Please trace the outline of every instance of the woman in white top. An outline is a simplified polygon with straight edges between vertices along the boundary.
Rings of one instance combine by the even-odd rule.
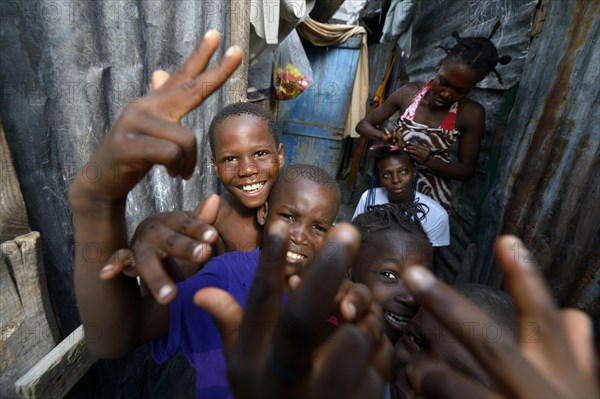
[[[369,156],[374,157],[375,161],[372,187],[363,193],[353,216],[353,220],[360,214],[366,211],[369,206],[391,203],[399,205],[409,205],[413,203],[420,205],[421,211],[421,223],[433,247],[446,246],[450,244],[449,219],[448,214],[442,206],[430,197],[416,191],[415,186],[416,169],[412,159],[408,154],[397,146],[388,144],[376,144],[369,148]]]

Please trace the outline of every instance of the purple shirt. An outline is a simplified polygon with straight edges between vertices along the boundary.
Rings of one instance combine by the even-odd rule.
[[[183,353],[196,370],[196,398],[232,398],[228,384],[225,359],[220,334],[211,317],[208,313],[194,305],[193,296],[200,289],[206,287],[218,287],[228,292],[235,298],[242,308],[245,308],[247,296],[258,267],[259,249],[248,252],[231,252],[212,259],[200,272],[186,280],[177,284],[178,295],[170,305],[170,324],[169,333],[151,342],[154,359],[161,364],[179,352]]]

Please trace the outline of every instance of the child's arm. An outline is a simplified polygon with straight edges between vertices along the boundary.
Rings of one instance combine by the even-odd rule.
[[[212,55],[220,44],[218,34],[212,31],[207,33],[200,44],[182,66],[160,88],[126,107],[115,124],[99,144],[87,166],[93,165],[99,177],[93,181],[86,179],[84,171],[76,176],[69,193],[69,199],[73,213],[76,248],[75,255],[75,282],[76,296],[88,346],[96,355],[108,357],[124,355],[136,345],[164,332],[168,327],[168,306],[158,306],[154,301],[142,301],[136,281],[123,275],[105,282],[99,278],[100,270],[106,265],[110,255],[119,249],[127,247],[125,219],[125,202],[128,192],[141,180],[154,164],[164,165],[171,176],[190,177],[196,164],[196,142],[194,133],[179,124],[180,119],[200,104],[230,76],[242,60],[239,48],[230,48],[215,68],[205,70]],[[175,285],[162,268],[139,271],[154,296],[159,302],[168,303],[175,295]]]
[[[417,85],[409,84],[402,87],[393,93],[383,104],[372,111],[356,125],[355,129],[360,135],[372,140],[381,141],[392,144],[397,144],[398,138],[393,133],[385,131],[379,130],[379,126],[395,114],[396,111],[403,112],[406,107],[404,105],[406,98],[409,101],[418,89]]]

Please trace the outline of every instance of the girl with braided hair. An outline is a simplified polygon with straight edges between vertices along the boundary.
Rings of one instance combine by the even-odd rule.
[[[417,164],[418,177],[416,190],[435,199],[448,211],[451,206],[451,193],[449,183],[451,179],[466,180],[473,176],[480,150],[480,138],[484,129],[485,111],[482,105],[466,97],[472,88],[492,71],[502,84],[501,76],[496,70],[497,63],[506,64],[511,60],[509,56],[499,57],[496,47],[491,41],[501,22],[497,22],[488,37],[460,37],[455,31],[452,36],[457,42],[452,48],[440,47],[447,53],[435,69],[436,74],[433,79],[421,87],[415,84],[407,84],[396,91],[380,106],[367,115],[356,127],[357,133],[370,139],[403,147]],[[382,131],[377,128],[398,111],[400,115],[395,124],[393,132]],[[449,151],[451,147],[458,139],[458,162],[450,162]]]
[[[390,203],[405,207],[409,207],[414,210],[432,246],[437,247],[450,245],[449,217],[445,209],[430,197],[416,190],[416,170],[414,162],[409,154],[397,146],[386,144],[376,144],[369,149],[368,153],[369,157],[375,158],[373,168],[371,188],[364,192],[361,197],[354,213],[353,220],[373,206],[383,204]]]
[[[352,221],[360,232],[361,240],[359,249],[350,268],[349,274],[352,281],[366,285],[373,294],[373,298],[382,308],[384,315],[385,332],[393,346],[404,331],[406,325],[418,310],[418,305],[405,286],[402,281],[402,274],[406,267],[417,264],[431,269],[433,258],[433,251],[413,205],[399,206],[394,204],[374,205]]]

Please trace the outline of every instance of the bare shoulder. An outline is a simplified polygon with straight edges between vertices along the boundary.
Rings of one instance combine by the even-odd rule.
[[[460,130],[469,130],[472,128],[478,128],[483,127],[485,120],[485,108],[481,104],[476,101],[466,98],[459,103],[459,106],[457,112],[457,128]]]
[[[394,92],[389,98],[393,98],[395,103],[398,104],[401,109],[405,108],[409,105],[413,98],[420,89],[420,86],[414,83],[409,83],[404,85]]]
[[[403,90],[408,94],[416,94],[421,88],[421,86],[415,83],[408,83],[404,85],[398,90]]]
[[[470,116],[484,118],[485,116],[485,109],[479,102],[466,98],[459,103],[458,112],[457,116],[461,114],[468,117]]]

